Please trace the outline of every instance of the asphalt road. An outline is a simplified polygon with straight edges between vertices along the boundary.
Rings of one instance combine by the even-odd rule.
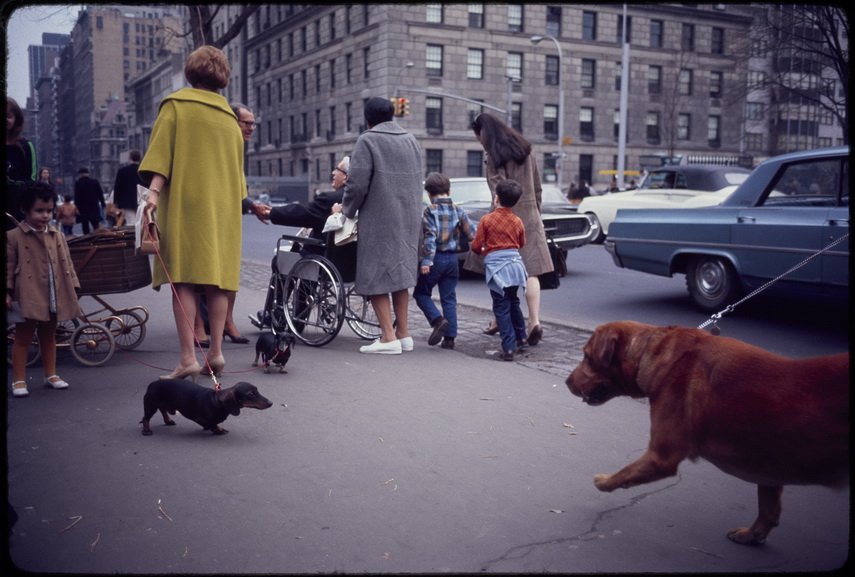
[[[547,324],[543,342],[513,363],[495,361],[496,338],[480,334],[490,312],[462,304],[458,346],[453,352],[425,345],[428,329],[411,306],[416,351],[395,357],[359,354],[360,341],[347,327],[324,348],[297,346],[284,374],[252,368],[253,346],[226,343],[223,387],[247,379],[274,403],[267,411],[247,409],[223,423],[230,434],[216,437],[179,415],[176,427],[165,427],[155,416],[152,437],[141,436],[142,398],[148,383],[173,368],[177,347],[168,292],[146,289],[105,297],[115,308],[144,305],[151,313],[144,342],[133,351],[119,351],[101,368],[82,367],[65,351],[59,352],[59,372],[72,386],[63,392],[42,388],[40,366],[29,370],[31,397],[7,400],[7,448],[9,501],[19,518],[9,538],[8,568],[39,573],[375,573],[812,572],[836,570],[847,562],[850,548],[850,491],[813,487],[786,487],[782,522],[762,548],[731,544],[724,533],[753,519],[756,509],[756,489],[702,461],[683,464],[677,477],[609,494],[594,489],[593,474],[615,471],[639,456],[648,442],[648,403],[622,398],[592,409],[568,393],[562,381],[577,362],[589,331],[566,324]],[[235,316],[244,333],[254,340],[258,333],[245,319],[261,305],[272,242],[252,234],[267,255],[245,263]],[[84,296],[83,308],[91,312],[94,303]],[[282,231],[264,227],[273,239]]]

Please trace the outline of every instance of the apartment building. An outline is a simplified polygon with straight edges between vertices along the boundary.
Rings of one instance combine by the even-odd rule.
[[[623,5],[463,4],[345,5],[264,7],[249,21],[246,45],[248,98],[260,122],[249,157],[250,172],[259,175],[308,176],[313,183],[322,186],[338,158],[349,151],[363,127],[362,102],[371,95],[408,97],[411,114],[397,120],[423,144],[427,171],[438,170],[453,176],[477,176],[483,173],[483,154],[469,127],[472,117],[483,111],[506,117],[533,143],[545,181],[555,181],[559,149],[564,156],[564,181],[601,182],[600,172],[616,168],[623,23]],[[639,159],[653,154],[740,155],[743,99],[728,99],[728,91],[745,85],[748,65],[739,52],[752,22],[749,11],[733,5],[644,4],[627,7],[627,39],[631,46],[626,167],[639,167]],[[564,112],[563,142],[559,144],[558,113]],[[554,38],[557,42],[531,43],[534,35]],[[559,84],[564,86],[563,112],[559,102]]]

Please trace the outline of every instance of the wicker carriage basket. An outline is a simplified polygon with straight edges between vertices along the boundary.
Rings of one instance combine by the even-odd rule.
[[[72,260],[81,285],[80,295],[108,294],[129,292],[151,284],[152,280],[148,255],[137,254],[135,248],[135,230],[133,225],[114,229],[99,229],[90,234],[67,239]]]

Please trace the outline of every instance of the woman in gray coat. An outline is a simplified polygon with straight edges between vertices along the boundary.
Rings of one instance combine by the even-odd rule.
[[[358,137],[351,159],[350,168],[341,206],[344,214],[352,219],[358,214],[358,239],[355,290],[360,294],[369,296],[381,327],[382,335],[377,341],[360,349],[364,353],[396,354],[413,349],[413,338],[409,335],[407,315],[409,300],[408,289],[415,286],[417,281],[418,249],[422,208],[422,159],[420,146],[414,137],[393,121],[394,108],[387,98],[373,97],[366,102],[364,116],[369,129]],[[393,306],[396,323],[392,318]]]

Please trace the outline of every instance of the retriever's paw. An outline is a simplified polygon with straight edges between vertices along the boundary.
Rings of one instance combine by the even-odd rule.
[[[764,544],[767,536],[751,530],[751,528],[741,527],[729,531],[726,536],[732,541],[736,543],[755,546]]]
[[[598,474],[594,476],[594,483],[597,489],[601,491],[608,492],[614,491],[615,487],[611,485],[610,480],[612,479],[612,475],[606,474]]]

